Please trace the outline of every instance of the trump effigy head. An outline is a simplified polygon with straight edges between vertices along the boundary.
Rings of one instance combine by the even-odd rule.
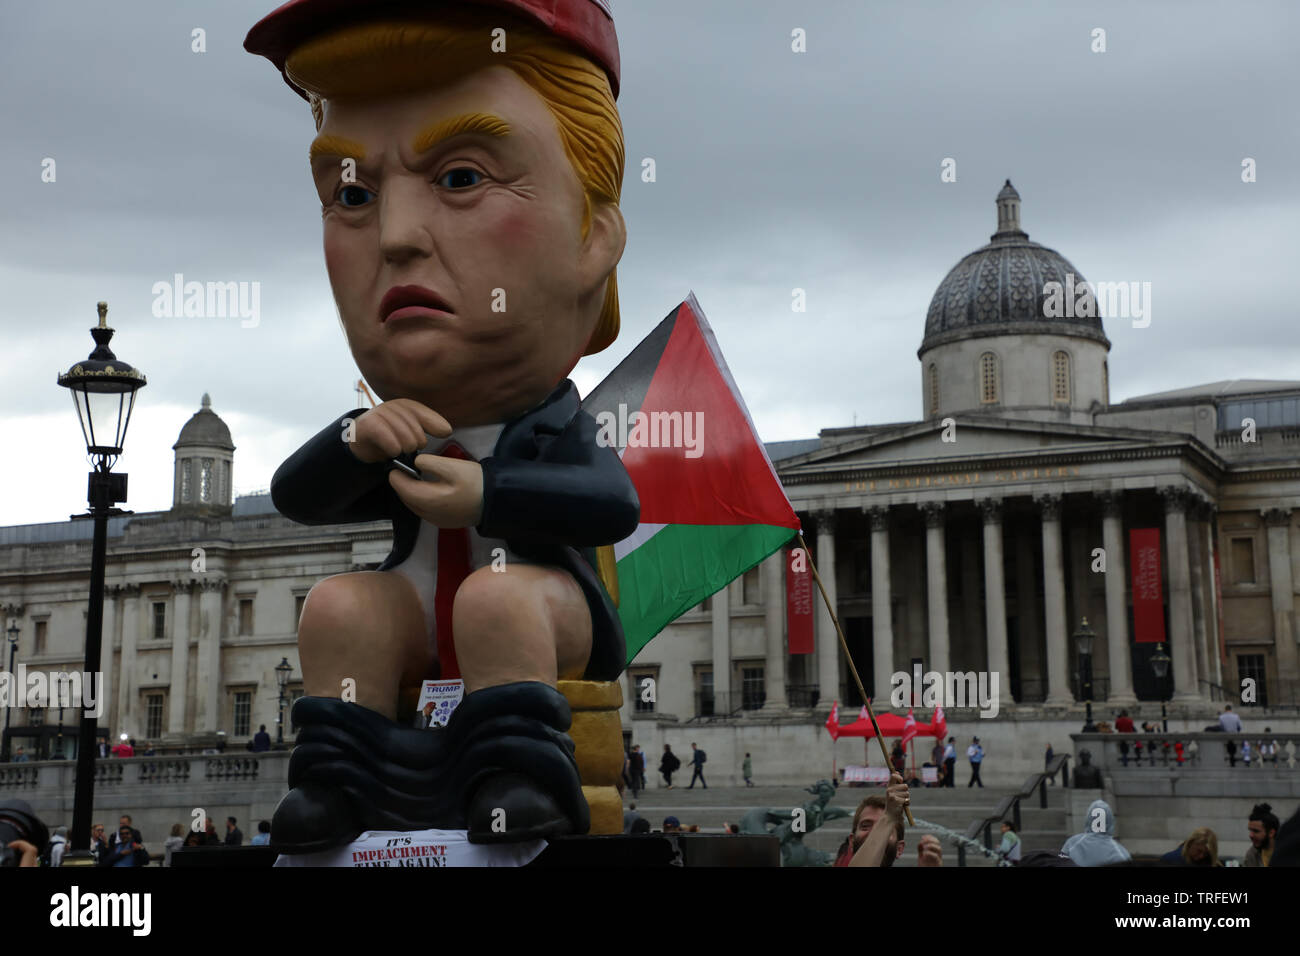
[[[318,133],[310,148],[311,171],[322,205],[326,265],[348,342],[360,369],[381,399],[413,398],[440,412],[457,427],[503,420],[539,403],[584,355],[602,351],[618,337],[619,315],[615,270],[627,237],[618,205],[625,159],[622,127],[615,102],[619,81],[618,44],[606,0],[292,0],[252,27],[244,48],[268,58],[311,107]]]

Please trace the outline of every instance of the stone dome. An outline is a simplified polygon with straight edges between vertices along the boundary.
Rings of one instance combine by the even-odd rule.
[[[1110,347],[1095,307],[1089,316],[1046,317],[1044,310],[1044,290],[1046,282],[1060,283],[1066,299],[1072,300],[1078,295],[1069,293],[1071,285],[1077,289],[1086,281],[1077,269],[1059,253],[1030,240],[1020,227],[1020,197],[1008,179],[997,197],[998,228],[988,244],[963,257],[938,286],[928,310],[924,338],[917,356],[938,345],[966,338],[1021,333],[1052,333],[1091,339]]]
[[[211,410],[211,401],[208,394],[204,392],[200,408],[183,427],[173,449],[189,446],[201,446],[233,451],[235,447],[228,427],[221,418]]]

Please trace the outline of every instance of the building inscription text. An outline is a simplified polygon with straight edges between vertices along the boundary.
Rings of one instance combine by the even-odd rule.
[[[914,477],[904,477],[852,482],[846,482],[843,489],[847,492],[859,491],[878,492],[908,490],[1023,481],[1058,478],[1079,477],[1080,471],[1079,466],[1057,466],[999,470],[988,472],[975,471]]]

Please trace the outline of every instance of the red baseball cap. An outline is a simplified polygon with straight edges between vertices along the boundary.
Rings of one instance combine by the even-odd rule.
[[[290,0],[252,26],[243,45],[248,52],[266,57],[284,74],[286,58],[299,46],[316,36],[344,26],[389,16],[432,14],[447,7],[470,4],[510,11],[535,22],[556,36],[573,44],[606,72],[615,99],[619,91],[620,59],[616,33],[608,0]],[[301,97],[307,94],[286,78],[285,80]]]

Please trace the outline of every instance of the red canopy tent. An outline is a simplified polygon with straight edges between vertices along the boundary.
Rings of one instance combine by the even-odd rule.
[[[870,720],[861,716],[851,723],[834,725],[828,720],[826,727],[833,739],[840,737],[856,737],[871,738],[875,736]],[[898,738],[904,736],[904,728],[907,722],[906,716],[889,713],[883,713],[875,715],[883,737]],[[916,736],[932,736],[942,739],[947,733],[946,719],[941,708],[937,708],[934,716],[938,719],[931,723],[915,722]]]

